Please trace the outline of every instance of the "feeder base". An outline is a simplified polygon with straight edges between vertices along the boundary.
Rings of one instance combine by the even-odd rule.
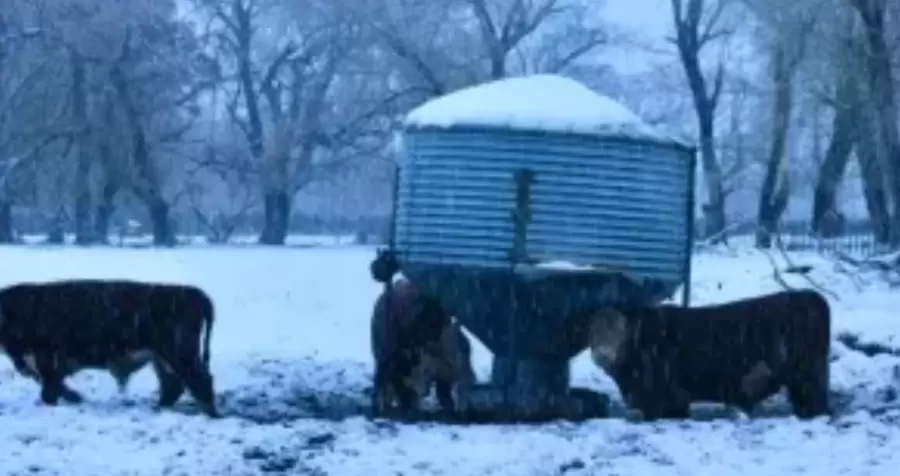
[[[536,398],[541,400],[557,396],[565,395],[569,387],[570,375],[570,366],[568,358],[512,358],[500,356],[495,356],[492,363],[491,384],[498,388],[509,389],[511,399],[515,400],[520,399]]]
[[[536,423],[557,420],[582,421],[589,419],[609,417],[609,407],[610,399],[607,395],[584,388],[572,388],[562,394],[543,398],[523,398],[521,394],[514,400],[507,400],[505,390],[492,386],[476,386],[461,398],[461,408],[457,417],[461,421],[477,423]]]
[[[541,402],[534,402],[529,406],[510,406],[506,404],[503,390],[487,385],[477,385],[461,396],[458,402],[460,407],[457,412],[448,412],[438,409],[423,409],[419,411],[405,414],[395,409],[375,419],[380,420],[384,419],[405,423],[418,423],[427,422],[457,424],[541,423],[557,420],[564,420],[576,422],[593,419],[610,417],[610,398],[606,395],[592,390],[581,388],[572,388],[564,395]]]

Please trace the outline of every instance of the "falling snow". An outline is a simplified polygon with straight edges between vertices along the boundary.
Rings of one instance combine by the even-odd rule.
[[[36,384],[15,374],[7,360],[0,361],[0,474],[118,475],[332,474],[341,476],[395,474],[475,475],[612,474],[695,475],[752,474],[757,476],[806,474],[893,475],[900,462],[900,405],[896,406],[898,357],[866,357],[835,342],[831,384],[841,411],[837,419],[800,422],[784,414],[784,402],[777,398],[762,412],[770,417],[748,420],[714,408],[697,408],[697,421],[639,424],[616,418],[576,424],[557,423],[529,426],[454,426],[371,423],[361,416],[370,377],[367,315],[380,288],[365,271],[374,253],[371,248],[344,247],[271,250],[235,247],[165,250],[0,248],[0,261],[5,265],[0,284],[65,277],[116,277],[191,283],[204,287],[216,301],[219,317],[213,336],[212,367],[224,419],[210,422],[185,397],[173,411],[154,413],[155,381],[149,369],[138,373],[123,396],[108,373],[86,371],[69,380],[89,400],[80,406],[40,407]],[[853,277],[834,271],[834,263],[815,255],[793,254],[793,261],[814,266],[810,279],[839,296],[830,298],[835,317],[834,333],[900,348],[900,329],[892,312],[900,306],[900,296],[873,274]],[[704,253],[695,259],[694,303],[711,303],[777,290],[769,261],[758,252],[739,249]],[[583,354],[574,359],[572,384],[614,393],[611,382]],[[474,365],[480,378],[488,378],[490,355],[475,341]],[[785,275],[791,286],[810,286],[803,276]]]

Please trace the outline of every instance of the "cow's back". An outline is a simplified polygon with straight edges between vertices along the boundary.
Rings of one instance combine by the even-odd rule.
[[[380,361],[390,352],[397,350],[398,342],[398,333],[415,319],[418,302],[422,297],[413,284],[405,280],[399,280],[391,285],[387,291],[380,294],[377,299],[374,306],[370,333],[372,354],[375,361]]]
[[[68,355],[84,364],[101,364],[112,355],[123,355],[136,350],[147,348],[149,343],[160,334],[159,329],[167,327],[167,323],[174,319],[195,319],[201,327],[203,315],[191,316],[194,312],[211,306],[209,299],[201,290],[191,286],[160,284],[123,280],[93,280],[87,279],[17,284],[0,290],[0,309],[3,313],[0,334],[10,344],[32,349],[51,347],[57,349],[63,348]]]
[[[773,352],[783,352],[786,360],[805,359],[824,352],[827,356],[830,343],[830,314],[827,301],[815,291],[800,290],[779,292],[715,305],[687,308],[676,306],[661,306],[654,311],[649,309],[642,313],[645,336],[644,345],[655,346],[660,356],[674,361],[682,379],[689,387],[694,397],[717,400],[723,396],[736,394],[742,378],[757,362],[770,360]]]

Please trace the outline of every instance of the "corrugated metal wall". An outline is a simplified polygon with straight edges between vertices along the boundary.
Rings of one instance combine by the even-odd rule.
[[[689,196],[687,188],[691,151],[674,145],[642,143],[592,137],[494,131],[430,130],[409,130],[405,134],[398,193],[395,242],[401,261],[422,264],[449,264],[486,267],[507,267],[513,243],[513,216],[516,189],[514,171],[524,167],[534,171],[535,179],[531,193],[532,218],[528,229],[528,257],[540,261],[558,260],[613,269],[644,278],[680,281],[682,277],[687,228],[685,212]]]

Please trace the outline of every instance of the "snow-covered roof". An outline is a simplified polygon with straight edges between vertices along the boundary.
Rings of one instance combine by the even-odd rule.
[[[623,137],[689,145],[682,140],[647,124],[628,108],[613,99],[595,92],[579,82],[563,76],[543,74],[508,78],[462,89],[427,102],[408,113],[404,123],[407,128],[436,128],[469,127],[500,128],[523,131],[536,131]]]

